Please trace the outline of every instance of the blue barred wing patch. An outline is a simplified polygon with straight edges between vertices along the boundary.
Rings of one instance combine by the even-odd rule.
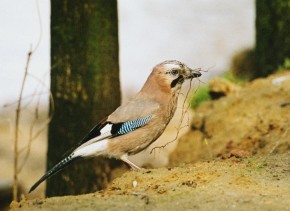
[[[116,132],[117,135],[122,135],[133,131],[140,127],[144,126],[145,125],[152,119],[153,115],[148,115],[147,117],[125,122],[121,124],[119,128]]]

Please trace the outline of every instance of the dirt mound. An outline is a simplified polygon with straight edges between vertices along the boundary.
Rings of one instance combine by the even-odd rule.
[[[77,196],[55,197],[45,199],[23,200],[19,203],[12,203],[10,207],[14,210],[88,210],[287,210],[290,205],[289,199],[290,195],[289,186],[289,170],[287,166],[289,162],[289,156],[282,156],[281,154],[277,156],[269,156],[267,160],[259,159],[244,160],[238,163],[234,163],[229,160],[223,160],[207,162],[201,162],[194,164],[189,164],[174,168],[146,169],[139,171],[131,171],[114,180],[112,184],[105,190],[96,193]]]
[[[231,157],[239,157],[257,155],[268,155],[274,153],[285,153],[289,151],[290,147],[290,71],[279,73],[264,79],[260,79],[256,80],[235,92],[231,92],[226,96],[213,101],[205,102],[196,109],[192,122],[192,130],[180,139],[176,150],[171,157],[171,165],[177,165],[183,163],[191,163],[201,159],[212,159],[218,157],[226,158]]]

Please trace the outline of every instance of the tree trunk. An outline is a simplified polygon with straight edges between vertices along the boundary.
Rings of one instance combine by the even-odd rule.
[[[256,0],[256,68],[255,77],[266,76],[271,73],[275,71],[280,66],[284,63],[286,58],[290,59],[290,0]]]
[[[64,0],[51,0],[51,90],[53,94],[55,110],[52,121],[49,127],[48,154],[47,168],[49,169],[55,164],[63,158],[64,153],[76,145],[95,124],[115,109],[120,103],[119,65],[118,56],[118,33],[117,0],[72,0],[68,1]],[[91,160],[80,160],[75,162],[55,176],[47,181],[47,188],[46,192],[47,196],[81,194],[95,191],[105,187],[107,183],[111,178],[111,170],[121,164],[114,160],[109,160],[101,158]]]

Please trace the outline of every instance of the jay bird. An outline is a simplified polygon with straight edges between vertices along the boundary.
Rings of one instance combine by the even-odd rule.
[[[77,158],[82,157],[104,156],[119,159],[130,165],[134,169],[141,169],[128,159],[128,155],[133,155],[147,148],[152,143],[162,134],[175,112],[177,105],[178,95],[182,85],[185,80],[200,77],[202,73],[191,69],[181,62],[174,60],[167,60],[155,66],[141,90],[130,100],[116,109],[113,113],[96,125],[83,139],[70,155],[66,157],[54,166],[31,187],[29,193],[32,191],[45,180],[57,173]]]

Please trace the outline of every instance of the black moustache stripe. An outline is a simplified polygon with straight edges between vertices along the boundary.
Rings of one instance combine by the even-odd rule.
[[[171,83],[171,88],[173,88],[179,83],[184,81],[183,75],[182,77],[181,74],[178,78],[174,79]]]

